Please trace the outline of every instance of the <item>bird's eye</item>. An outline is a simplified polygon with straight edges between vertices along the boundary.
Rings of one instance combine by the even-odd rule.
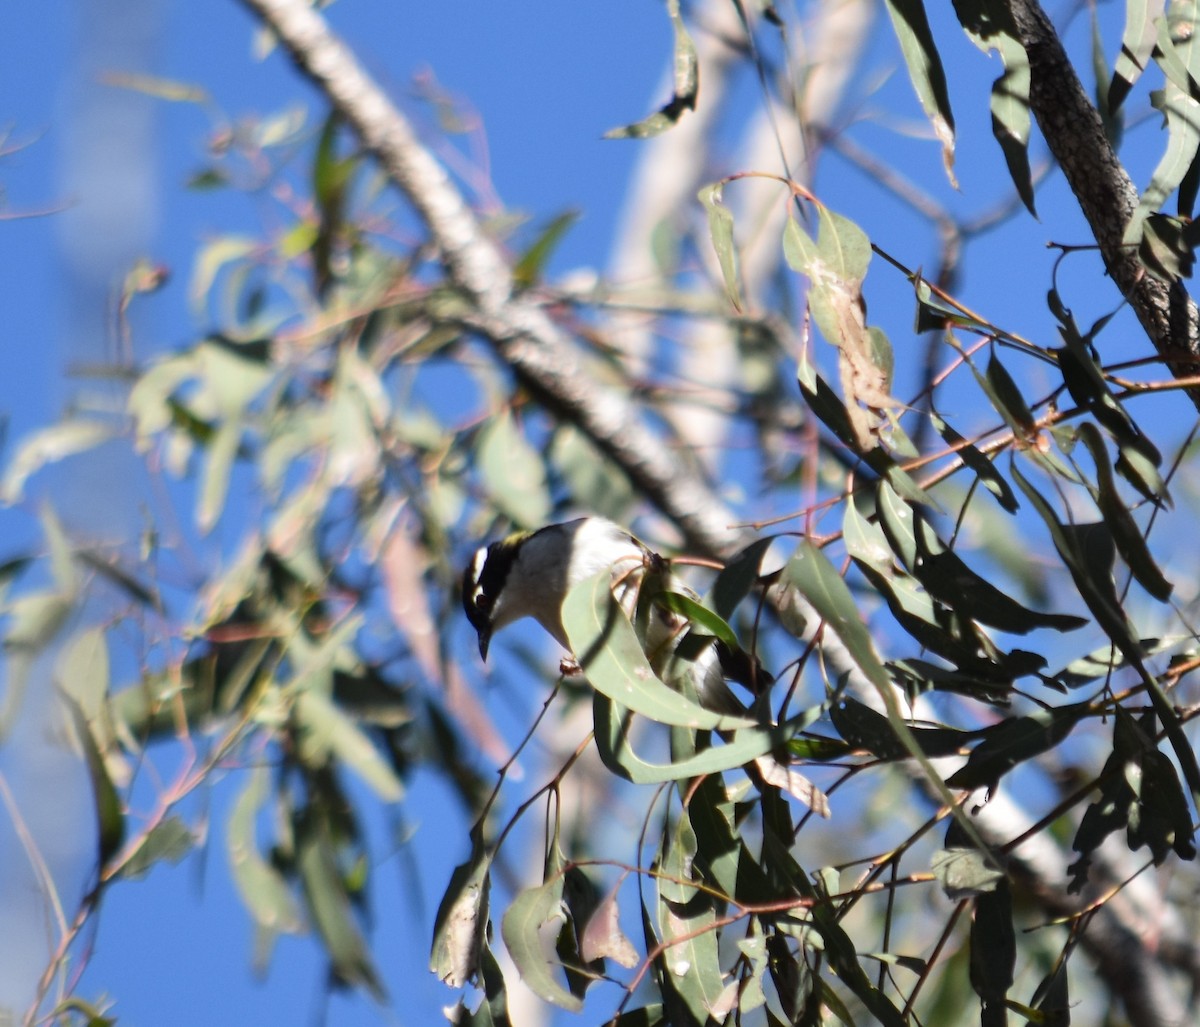
[[[474,599],[474,604],[477,609],[482,612],[486,612],[492,607],[492,598],[485,593],[479,592]]]

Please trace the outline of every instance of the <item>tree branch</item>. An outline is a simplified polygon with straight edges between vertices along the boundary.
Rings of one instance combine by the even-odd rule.
[[[672,455],[663,440],[647,427],[640,411],[624,394],[601,385],[583,368],[572,340],[534,300],[515,293],[511,268],[503,252],[485,233],[455,185],[379,87],[360,70],[352,55],[305,0],[242,0],[274,31],[296,62],[354,128],[416,210],[438,248],[453,283],[473,300],[476,310],[469,322],[549,408],[580,428],[616,462],[655,505],[678,526],[695,552],[727,557],[740,541],[729,526],[736,519],[704,478]],[[1189,300],[1182,308],[1165,287],[1148,277],[1118,242],[1137,196],[1107,143],[1095,114],[1036,0],[1012,0],[1034,70],[1034,106],[1041,125],[1092,223],[1114,278],[1136,308],[1160,352],[1171,348],[1173,318],[1187,318],[1186,346],[1197,353],[1196,312]],[[1105,904],[1082,939],[1136,1024],[1170,1022],[1180,1005],[1164,969],[1126,924],[1106,919],[1114,915]],[[1012,853],[1010,867],[1049,911],[1062,910],[1064,853],[1043,831]],[[986,841],[997,846],[1020,834],[1029,818],[994,797],[975,820]],[[877,693],[836,638],[827,631],[821,648],[830,669],[868,697]],[[807,635],[814,636],[821,622],[809,607]]]
[[[510,264],[500,247],[487,235],[446,171],[421,143],[412,127],[306,0],[242,0],[273,31],[295,62],[351,125],[423,221],[439,251],[453,284],[471,299],[477,311],[468,323],[487,340],[531,392],[566,420],[580,428],[627,473],[638,488],[682,530],[690,549],[712,556],[727,556],[738,549],[740,534],[731,527],[737,518],[715,495],[711,485],[686,461],[677,460],[667,441],[650,429],[629,396],[600,384],[584,368],[572,339],[534,300],[516,293]]]
[[[1149,274],[1131,246],[1123,245],[1123,235],[1139,201],[1137,191],[1109,142],[1099,114],[1089,98],[1051,22],[1037,0],[1009,0],[1018,35],[1029,57],[1031,73],[1030,105],[1053,156],[1060,165],[1098,243],[1106,268],[1175,377],[1193,376],[1200,351],[1200,323],[1195,305],[1180,282],[1169,285]],[[1188,388],[1188,396],[1200,410],[1200,390]]]

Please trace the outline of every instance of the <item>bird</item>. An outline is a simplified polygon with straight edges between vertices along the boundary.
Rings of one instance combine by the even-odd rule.
[[[566,651],[571,648],[562,620],[562,604],[573,587],[607,568],[611,571],[614,598],[633,621],[642,589],[680,593],[694,600],[698,596],[671,571],[669,563],[626,529],[603,517],[588,516],[518,532],[479,548],[463,572],[462,599],[467,619],[476,631],[481,659],[486,661],[492,637],[498,630],[529,616],[538,622]],[[654,672],[669,683],[685,669],[700,703],[716,713],[743,714],[747,708],[727,686],[726,675],[756,691],[771,678],[747,653],[734,653],[720,640],[699,636],[700,647],[680,645],[689,633],[688,619],[662,605],[654,604],[648,612],[642,644]]]

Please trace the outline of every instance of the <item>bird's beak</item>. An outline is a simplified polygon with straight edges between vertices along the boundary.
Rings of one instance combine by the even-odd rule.
[[[481,659],[486,662],[492,632],[490,628],[485,627],[478,630],[478,642]]]

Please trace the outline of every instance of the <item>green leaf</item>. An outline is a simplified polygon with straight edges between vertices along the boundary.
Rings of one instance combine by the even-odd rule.
[[[460,988],[475,977],[484,951],[488,925],[488,903],[492,854],[477,843],[469,860],[455,868],[436,915],[429,968],[445,983],[454,988]]]
[[[839,355],[839,373],[849,426],[857,452],[866,452],[877,446],[882,414],[894,413],[898,405],[891,395],[892,350],[882,330],[868,326],[862,288],[872,253],[869,239],[856,224],[816,203],[818,222],[817,239],[811,239],[791,216],[784,227],[783,250],[789,266],[805,275],[809,281],[807,300],[815,322],[826,340],[837,347]]]
[[[479,471],[489,495],[498,508],[516,525],[528,528],[539,527],[548,521],[552,507],[545,475],[545,464],[540,454],[532,447],[518,428],[510,411],[506,409],[492,417],[481,433],[477,454]]]
[[[945,75],[922,0],[888,0],[887,7],[914,89],[942,147],[943,161],[951,185],[957,185],[953,171],[955,139],[954,121],[950,103]]]
[[[1179,717],[1160,685],[1146,669],[1140,647],[1123,610],[1112,576],[1116,548],[1107,526],[1102,523],[1088,525],[1062,524],[1046,501],[1020,473],[1014,462],[1011,474],[1048,528],[1056,549],[1070,573],[1078,591],[1100,626],[1138,673],[1161,721],[1193,793],[1200,793],[1200,772],[1195,753],[1183,732]]]
[[[513,277],[515,285],[521,289],[528,288],[541,279],[551,256],[562,239],[580,216],[579,211],[567,211],[553,218],[540,233],[533,243],[520,257],[513,266]]]
[[[1156,19],[1155,57],[1166,78],[1164,89],[1151,92],[1151,104],[1163,113],[1167,130],[1166,148],[1125,230],[1123,242],[1127,245],[1142,242],[1144,223],[1149,215],[1160,210],[1168,197],[1184,180],[1196,159],[1200,141],[1200,46],[1193,37],[1198,14],[1194,0],[1169,4],[1166,18]],[[1158,260],[1142,260],[1150,270],[1171,280],[1179,276],[1176,269],[1158,266]]]
[[[724,987],[719,961],[717,924],[713,896],[696,888],[694,861],[698,850],[697,839],[686,809],[681,811],[674,824],[665,827],[660,859],[661,874],[658,878],[658,915],[661,939],[666,948],[659,957],[660,979],[668,1006],[677,1001],[682,1007],[672,1018],[674,1022],[704,1024],[716,1006]]]
[[[301,729],[300,758],[306,765],[321,765],[330,758],[336,759],[359,775],[375,792],[382,801],[392,803],[400,801],[404,795],[404,788],[392,765],[356,724],[331,701],[315,689],[306,689],[298,695],[295,706],[295,716]]]
[[[666,763],[649,762],[633,751],[629,710],[598,689],[593,698],[598,752],[606,767],[625,779],[641,784],[690,779],[743,766],[787,743],[794,735],[820,717],[821,709],[817,707],[779,725],[763,725],[739,728],[722,744],[701,749],[694,754]],[[738,718],[722,718],[731,721]]]
[[[198,839],[179,816],[172,815],[159,822],[144,835],[139,845],[122,867],[122,876],[131,879],[143,878],[155,864],[164,860],[176,865],[195,848]]]
[[[714,580],[707,601],[711,609],[727,621],[732,617],[737,607],[753,588],[759,579],[762,560],[777,536],[768,536],[756,540],[730,558]]]
[[[554,874],[550,880],[539,886],[523,890],[511,903],[502,920],[501,931],[508,952],[524,983],[542,999],[569,1011],[578,1013],[582,1008],[582,1001],[562,985],[556,976],[557,963],[550,960],[543,948],[542,932],[556,920],[566,920],[563,908],[563,878]]]
[[[571,647],[589,683],[597,690],[620,704],[657,722],[703,730],[710,729],[727,730],[754,725],[753,721],[740,717],[716,714],[689,700],[665,684],[656,676],[647,659],[632,624],[612,595],[611,570],[606,568],[571,588],[562,605],[563,622]]]
[[[1039,711],[1023,716],[1008,718],[984,730],[983,741],[972,751],[967,763],[947,779],[949,787],[969,790],[984,786],[991,792],[995,790],[1000,778],[1018,764],[1057,747],[1089,710],[1087,703]]]
[[[710,235],[724,282],[727,296],[735,310],[741,311],[742,305],[738,268],[738,256],[733,237],[733,215],[722,203],[723,182],[704,186],[697,194],[706,211]]]
[[[1118,551],[1138,582],[1156,599],[1165,602],[1171,597],[1172,585],[1165,578],[1151,555],[1145,539],[1125,502],[1117,492],[1106,446],[1097,427],[1088,421],[1079,425],[1079,436],[1093,457],[1097,475],[1097,486],[1094,494],[1097,504],[1112,535]]]
[[[993,351],[989,359],[986,374],[987,391],[998,411],[1021,439],[1036,432],[1036,420],[1013,378]]]
[[[1007,1007],[1007,991],[1013,985],[1016,954],[1016,937],[1013,922],[1012,896],[1007,880],[1001,879],[994,889],[976,897],[970,935],[971,960],[970,965],[971,982],[982,1003],[980,1027],[1004,1027],[1008,1024]]]
[[[296,828],[296,863],[311,918],[324,944],[330,959],[332,971],[337,980],[347,985],[364,987],[379,1001],[384,1001],[385,993],[370,957],[369,950],[355,921],[354,912],[330,834],[330,827],[321,815],[310,808],[300,818]]]
[[[881,759],[892,760],[905,758],[910,754],[897,740],[886,717],[851,696],[844,696],[829,707],[830,720],[841,737],[854,748],[862,749]],[[970,732],[951,728],[910,726],[912,733],[922,751],[930,757],[948,756],[960,752],[974,735]]]
[[[740,649],[740,644],[733,630],[724,618],[704,606],[697,600],[680,592],[663,590],[654,594],[655,605],[678,614],[705,635],[714,637],[722,642],[732,650],[736,651]]]
[[[1004,873],[993,865],[984,855],[974,848],[950,848],[937,851],[932,858],[932,871],[952,902],[964,897],[985,894],[995,889],[1004,879]]]
[[[1118,111],[1131,88],[1145,69],[1154,50],[1156,39],[1155,21],[1164,14],[1165,0],[1125,0],[1125,19],[1120,51],[1114,66],[1112,79],[1108,89],[1108,110],[1112,113]]]
[[[119,436],[120,424],[82,417],[74,417],[35,432],[20,441],[0,483],[0,502],[11,504],[21,499],[27,479],[43,467],[95,448]]]
[[[274,933],[299,933],[304,927],[298,903],[287,882],[275,866],[260,854],[256,836],[256,821],[267,794],[271,776],[267,767],[260,765],[251,770],[246,784],[230,812],[227,829],[229,863],[235,885],[243,903],[261,929]]]
[[[1026,208],[1036,217],[1028,151],[1031,121],[1029,99],[1031,77],[1029,59],[1022,44],[1010,10],[1003,0],[957,0],[954,5],[960,21],[971,40],[986,54],[999,52],[1005,71],[993,84],[991,92],[992,133],[1002,149],[1013,182]]]
[[[667,0],[667,13],[671,20],[674,32],[674,90],[671,100],[656,112],[639,122],[610,130],[603,137],[607,139],[632,138],[643,138],[659,134],[673,126],[682,116],[686,110],[694,110],[698,94],[698,61],[695,48],[682,19],[679,0]]]
[[[124,812],[120,798],[106,768],[103,757],[90,730],[87,718],[77,701],[69,694],[59,693],[66,706],[79,741],[83,749],[91,783],[96,816],[97,844],[97,867],[102,871],[120,851],[125,839],[125,825]]]
[[[1010,485],[995,467],[991,459],[984,455],[975,445],[968,442],[944,421],[934,410],[930,414],[931,421],[947,445],[953,447],[956,454],[970,470],[974,472],[979,480],[996,498],[1002,508],[1010,513],[1015,513],[1018,508],[1018,503]]]

